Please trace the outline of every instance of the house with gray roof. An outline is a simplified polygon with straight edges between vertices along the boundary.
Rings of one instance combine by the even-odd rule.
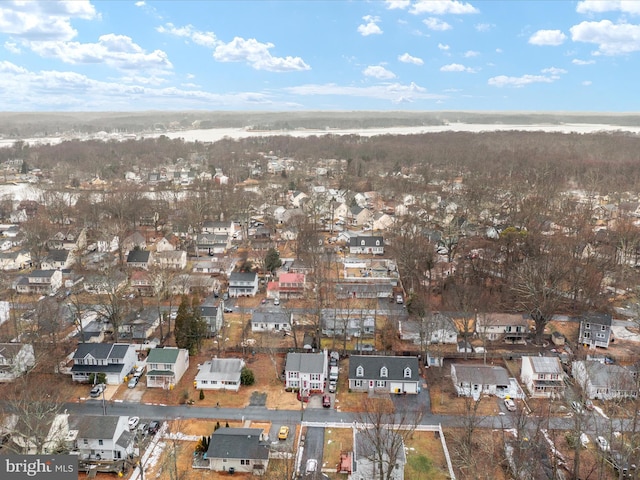
[[[578,343],[582,344],[591,348],[601,347],[607,349],[612,338],[612,317],[610,314],[594,313],[587,313],[580,320],[580,325]]]
[[[155,307],[147,307],[140,311],[133,312],[126,316],[122,323],[118,326],[119,338],[130,340],[134,342],[143,342],[153,336],[160,324],[161,320],[159,310]]]
[[[242,370],[245,366],[244,360],[236,358],[214,358],[198,366],[198,372],[195,377],[195,383],[196,389],[209,390],[229,390],[237,392],[241,384],[241,374]]]
[[[63,249],[53,249],[49,250],[47,254],[41,263],[41,268],[45,270],[65,269],[70,268],[73,264],[74,260],[74,256],[72,251]]]
[[[293,314],[278,306],[271,306],[253,309],[251,320],[251,328],[252,332],[275,332],[290,331],[291,329]]]
[[[67,440],[71,443],[71,451],[77,452],[80,460],[95,461],[123,461],[124,468],[125,462],[134,452],[134,433],[129,431],[128,422],[129,416],[77,415],[69,415]]]
[[[259,282],[257,272],[233,272],[229,277],[229,290],[228,292],[230,297],[253,296],[257,295]]]
[[[638,394],[638,384],[633,372],[629,369],[619,365],[605,363],[593,360],[587,360],[585,361],[574,361],[572,364],[572,375],[585,394],[587,398],[594,400],[610,400],[630,398],[637,398]]]
[[[55,294],[62,285],[62,272],[59,270],[46,270],[38,269],[31,272],[26,276],[21,278],[16,285],[16,289],[17,293],[46,295]]]
[[[401,435],[391,427],[380,432],[369,431],[365,429],[356,431],[354,438],[354,445],[353,470],[351,478],[358,479],[369,479],[380,478],[380,473],[386,480],[404,480],[404,467],[406,463],[405,445]]]
[[[510,393],[510,386],[511,382],[507,371],[504,367],[478,364],[451,364],[451,378],[454,386],[459,396],[473,397],[475,399],[479,398],[481,394],[495,395],[502,398]]]
[[[164,388],[171,388],[176,386],[188,368],[189,364],[189,351],[186,349],[180,349],[176,347],[165,347],[163,348],[154,348],[150,350],[146,361],[147,367],[146,380],[147,378],[147,387]]]
[[[117,385],[124,382],[124,377],[133,369],[137,362],[137,353],[134,344],[116,343],[80,343],[75,352],[73,358],[73,365],[71,369],[72,379],[79,382],[88,382],[91,375],[97,375],[103,373],[106,375],[106,383],[112,385]]]
[[[346,335],[348,337],[371,337],[375,335],[375,319],[373,315],[370,315],[368,310],[364,311],[359,309],[349,310],[323,309],[321,312],[321,322],[322,334],[329,337],[342,337]]]
[[[521,382],[526,385],[529,393],[532,397],[547,398],[558,398],[563,395],[565,387],[565,374],[559,358],[555,356],[551,357],[535,356],[523,356],[521,368]]]
[[[230,427],[216,429],[211,436],[211,440],[206,455],[209,462],[209,470],[221,472],[227,471],[249,473],[258,476],[262,475],[267,471],[269,460],[269,446],[262,429],[254,428],[235,428]]]
[[[384,240],[382,236],[356,236],[354,237],[350,237],[348,244],[350,254],[371,254],[380,255],[384,254]]]
[[[223,308],[213,305],[208,304],[204,304],[199,307],[201,317],[205,322],[207,326],[207,336],[211,337],[215,336],[219,332],[222,327],[224,323],[224,319]]]
[[[147,270],[152,263],[153,258],[151,251],[145,250],[133,249],[128,252],[126,260],[126,265],[131,268],[139,268]]]
[[[327,380],[328,373],[327,366],[327,351],[325,350],[315,353],[303,353],[291,352],[287,354],[285,365],[285,388],[289,390],[299,390],[310,393],[317,392],[324,392],[324,387]]]
[[[421,381],[417,357],[366,355],[352,355],[349,359],[349,369],[348,373],[349,389],[353,391],[370,392],[382,392],[404,394],[404,393],[415,394],[419,393],[421,388]]]

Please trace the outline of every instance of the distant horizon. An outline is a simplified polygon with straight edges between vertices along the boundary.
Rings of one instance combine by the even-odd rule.
[[[550,112],[632,113],[640,110],[636,79],[640,77],[640,2],[616,0],[501,1],[495,0],[382,0],[372,1],[324,0],[164,1],[145,0],[117,1],[100,0],[37,1],[0,1],[0,103],[7,112],[125,112],[190,111],[302,112],[369,111]]]

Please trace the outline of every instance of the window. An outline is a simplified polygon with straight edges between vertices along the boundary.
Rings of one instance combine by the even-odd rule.
[[[601,333],[597,333],[596,336],[598,338],[605,338],[605,334]]]
[[[606,326],[604,325],[602,325],[601,328],[602,331],[605,331],[606,330]]]
[[[250,460],[246,459],[241,459],[240,462],[241,465],[250,465]]]
[[[86,447],[88,444],[88,439],[84,438],[86,439],[83,439],[83,442]]]
[[[376,386],[377,388],[381,388],[386,386],[386,381],[381,380],[377,380],[376,382]]]
[[[357,387],[362,387],[362,380],[355,380],[354,384],[356,388]]]
[[[361,246],[364,246],[365,245],[365,241],[363,240],[361,240]]]
[[[590,329],[591,327],[590,328],[590,323],[585,323],[585,329]]]
[[[103,444],[103,440],[101,439],[98,440],[98,445],[102,446]]]
[[[380,377],[388,377],[388,370],[386,366],[383,366],[380,370]]]
[[[356,369],[356,376],[359,377],[363,377],[364,375],[364,368],[362,366],[358,366]]]
[[[411,378],[412,374],[412,372],[411,368],[407,367],[404,370],[404,378]]]

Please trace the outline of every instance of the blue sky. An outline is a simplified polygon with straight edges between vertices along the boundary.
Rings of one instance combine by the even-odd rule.
[[[0,111],[122,111],[155,110],[435,110],[637,112],[640,57],[640,0],[514,0],[492,1],[424,0],[349,0],[126,1],[0,1]]]

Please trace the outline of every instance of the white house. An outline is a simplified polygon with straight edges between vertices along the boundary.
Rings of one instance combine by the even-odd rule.
[[[420,392],[421,383],[418,358],[413,356],[405,356],[350,355],[349,360],[349,389],[355,391],[398,393],[416,394]]]
[[[195,387],[199,390],[229,390],[237,392],[241,384],[241,376],[242,370],[245,366],[244,360],[235,358],[214,358],[198,366],[198,372],[195,377]]]
[[[18,293],[46,295],[56,293],[62,285],[62,272],[59,270],[34,270],[25,277],[21,278],[16,285],[16,290]]]
[[[565,386],[564,381],[565,374],[558,357],[523,356],[521,368],[521,382],[526,385],[531,397],[558,398],[563,394]]]
[[[91,375],[106,374],[106,384],[115,385],[123,383],[125,377],[134,367],[137,363],[137,353],[134,344],[110,343],[80,343],[77,348],[73,358],[73,365],[71,369],[72,379],[79,382],[88,382]]]
[[[589,399],[608,400],[631,398],[636,398],[638,395],[638,384],[633,372],[626,368],[618,365],[611,365],[592,360],[585,361],[576,361],[572,363],[572,375],[585,394]]]
[[[258,293],[258,276],[256,272],[233,272],[229,277],[229,297],[254,296]]]
[[[209,462],[209,469],[218,472],[230,471],[240,473],[249,473],[255,476],[262,476],[268,468],[270,448],[262,429],[254,428],[219,428],[212,433],[210,443],[206,455]]]
[[[317,392],[320,393],[324,392],[325,384],[327,380],[327,351],[313,353],[297,353],[293,352],[287,354],[285,365],[285,389],[300,390],[304,392],[311,393]]]
[[[35,359],[33,346],[29,344],[13,343],[0,343],[0,382],[6,382],[11,381],[27,372],[31,368],[35,365]]]
[[[459,396],[463,396],[472,397],[476,399],[482,394],[494,395],[502,398],[510,394],[510,380],[506,369],[502,367],[496,366],[476,364],[451,364],[451,378],[454,386]]]
[[[358,236],[349,238],[349,254],[371,254],[380,255],[384,254],[384,240],[382,236]]]
[[[135,434],[129,431],[129,416],[75,415],[70,415],[68,420],[69,424],[68,438],[71,444],[71,450],[76,452],[81,460],[123,461],[123,467],[125,462],[134,452]]]
[[[188,350],[174,347],[152,348],[147,358],[147,387],[171,388],[176,386],[188,368],[189,364],[189,354]]]

